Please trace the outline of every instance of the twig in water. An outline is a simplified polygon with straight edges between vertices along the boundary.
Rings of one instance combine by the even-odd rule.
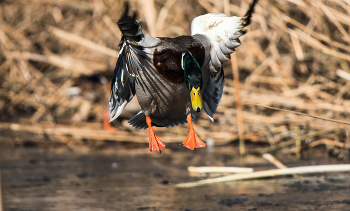
[[[272,155],[268,153],[264,153],[262,156],[263,158],[267,160],[278,168],[281,169],[288,168],[278,160]]]
[[[188,169],[189,172],[198,173],[251,173],[254,171],[253,168],[232,167],[220,167],[216,166],[206,167],[199,167],[189,166]]]
[[[303,174],[317,173],[334,172],[341,172],[350,171],[350,164],[344,164],[340,165],[329,165],[309,166],[297,167],[280,169],[276,169],[256,172],[244,174],[238,174],[225,176],[217,178],[207,179],[196,181],[197,182],[181,183],[174,186],[177,188],[186,188],[206,185],[223,182],[234,181],[239,180],[252,179],[270,177],[280,176],[284,175]]]

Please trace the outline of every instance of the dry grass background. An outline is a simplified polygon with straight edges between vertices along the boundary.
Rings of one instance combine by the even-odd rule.
[[[44,144],[77,144],[88,143],[93,146],[103,145],[106,140],[148,143],[148,131],[138,130],[128,126],[127,120],[140,109],[135,101],[130,104],[120,118],[112,124],[117,130],[108,132],[103,129],[103,111],[107,109],[111,80],[119,48],[120,32],[115,23],[123,12],[123,1],[115,0],[1,0],[0,8],[0,141],[21,144],[29,141]],[[350,0],[260,0],[254,13],[252,23],[242,41],[243,45],[236,52],[240,77],[240,87],[246,141],[268,143],[267,147],[257,150],[263,152],[284,148],[300,157],[300,150],[324,143],[340,159],[349,154],[350,142],[350,47]],[[188,35],[190,31],[190,22],[196,16],[210,12],[222,12],[233,15],[243,15],[247,9],[252,0],[130,0],[132,10],[137,11],[144,32],[157,36],[169,36]],[[196,131],[202,139],[213,138],[216,144],[224,144],[236,139],[238,132],[235,90],[230,62],[225,64],[226,85],[222,101],[212,123],[203,113],[196,123]],[[166,143],[181,143],[185,137],[188,129],[186,125],[170,129],[156,128],[156,133]]]

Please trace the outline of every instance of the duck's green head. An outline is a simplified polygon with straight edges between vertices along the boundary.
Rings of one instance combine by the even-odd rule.
[[[200,112],[203,108],[202,98],[200,93],[202,86],[203,81],[202,80],[202,74],[201,69],[198,63],[195,58],[194,58],[190,52],[186,52],[182,54],[181,66],[184,71],[184,75],[185,83],[190,92],[191,98],[192,107],[194,111]]]

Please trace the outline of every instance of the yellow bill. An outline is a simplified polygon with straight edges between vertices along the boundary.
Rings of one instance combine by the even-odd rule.
[[[202,98],[200,92],[200,88],[199,86],[196,90],[193,86],[192,88],[192,91],[190,92],[191,98],[192,107],[194,111],[200,112],[203,108]]]

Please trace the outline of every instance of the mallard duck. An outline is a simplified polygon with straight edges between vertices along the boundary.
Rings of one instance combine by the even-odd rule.
[[[173,38],[163,37],[154,37],[148,34],[143,34],[140,23],[136,20],[136,13],[129,17],[129,6],[126,2],[126,8],[124,13],[117,23],[122,33],[122,38],[119,45],[120,49],[111,86],[111,93],[109,103],[110,121],[115,120],[135,95],[141,107],[141,111],[128,121],[135,128],[144,129],[149,128],[149,150],[161,152],[165,146],[160,139],[156,136],[152,126],[163,127],[173,127],[187,122],[189,126],[189,133],[182,145],[192,150],[207,146],[197,135],[193,127],[192,121],[196,113],[204,109],[209,118],[213,121],[213,116],[221,99],[224,85],[224,76],[222,63],[230,59],[230,54],[241,44],[239,37],[247,33],[243,28],[250,24],[251,16],[258,0],[254,0],[244,17],[229,17],[224,14],[207,14],[194,18],[191,24],[191,36],[181,36]]]

